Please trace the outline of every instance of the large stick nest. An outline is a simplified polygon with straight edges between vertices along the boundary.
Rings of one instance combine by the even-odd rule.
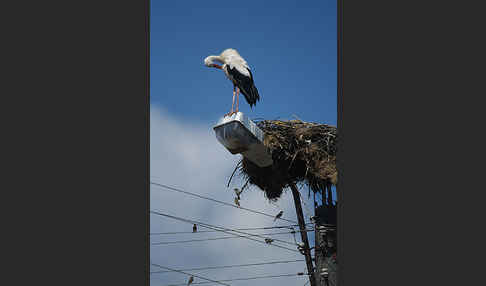
[[[265,135],[264,144],[269,150],[272,156],[273,162],[272,166],[261,168],[244,157],[237,165],[241,175],[251,184],[255,185],[265,192],[267,198],[271,200],[277,200],[285,188],[294,183],[305,183],[312,191],[324,193],[329,184],[337,185],[336,153],[337,133],[336,127],[324,124],[310,123],[297,120],[284,121],[276,120],[265,120],[256,123],[258,127],[264,131]]]

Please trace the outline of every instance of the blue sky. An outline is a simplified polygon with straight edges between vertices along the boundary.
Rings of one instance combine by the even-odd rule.
[[[236,48],[248,62],[253,72],[255,83],[261,96],[261,101],[251,110],[242,96],[239,109],[251,118],[284,119],[290,118],[294,114],[305,121],[321,122],[336,125],[337,117],[337,107],[336,90],[337,82],[336,1],[161,1],[153,0],[151,7],[151,47],[150,51],[151,79],[151,104],[164,107],[173,114],[189,120],[199,120],[214,122],[231,108],[232,92],[232,83],[226,78],[221,70],[207,68],[203,64],[203,59],[207,56],[221,53],[225,48]]]
[[[242,187],[244,182],[237,176],[228,189],[227,182],[241,155],[231,155],[216,139],[212,127],[231,108],[232,85],[222,71],[205,67],[202,60],[207,56],[219,54],[226,48],[236,48],[250,65],[261,99],[251,110],[244,97],[240,96],[240,110],[252,119],[293,119],[293,114],[302,120],[337,125],[337,105],[336,90],[337,82],[336,1],[172,1],[152,0],[151,4],[150,67],[151,124],[150,153],[151,181],[174,187],[232,204],[234,199],[233,187]],[[179,269],[287,260],[305,259],[300,253],[269,246],[244,239],[227,239],[200,242],[150,246],[151,262]],[[288,223],[220,204],[151,186],[150,201],[151,209],[171,215],[228,228],[248,228],[284,225]],[[254,267],[196,271],[192,272],[215,280],[306,272],[305,262]],[[250,187],[242,194],[240,203],[244,207],[271,214],[284,210],[284,218],[297,221],[291,193],[286,191],[278,202],[269,202],[257,187]],[[163,217],[151,215],[150,220],[151,233],[191,231],[193,226]],[[309,280],[304,276],[231,282],[230,285],[255,285],[278,286],[303,285]],[[192,233],[180,235],[151,236],[151,243],[220,237],[228,235],[220,233]],[[176,273],[151,274],[151,285],[165,285],[187,283],[187,275]],[[313,210],[311,201],[304,200],[303,210],[307,221]],[[292,234],[280,234],[271,237],[293,242]],[[314,235],[311,231],[308,235],[313,246]],[[151,266],[151,271],[161,270]],[[307,195],[307,187],[301,193]],[[204,282],[198,278],[193,282]]]

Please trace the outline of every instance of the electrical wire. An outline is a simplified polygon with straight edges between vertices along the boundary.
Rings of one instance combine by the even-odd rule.
[[[301,253],[297,250],[292,249],[275,244],[270,243],[270,244],[265,242],[248,237],[243,236],[232,233],[231,232],[241,233],[242,234],[249,235],[249,233],[228,229],[229,228],[220,227],[192,220],[190,220],[158,212],[154,211],[150,211],[151,213],[167,217],[186,222],[192,224],[196,224],[209,229],[218,230],[225,233],[236,236],[241,237],[261,243],[273,246],[292,251]],[[279,240],[275,239],[273,240],[277,241]],[[261,237],[264,238],[266,237]]]
[[[293,234],[293,238],[296,245],[298,244],[296,238],[295,233],[297,232],[295,230],[291,232]],[[298,230],[299,232],[301,231],[299,230]]]
[[[187,240],[180,241],[160,242],[155,242],[151,244],[153,245],[157,245],[176,244],[181,243],[198,242],[205,241],[220,240],[224,239],[241,238],[239,237],[231,236],[228,236],[224,237],[220,237],[203,239],[199,239]],[[272,235],[289,234],[294,233],[295,235],[295,232],[282,232],[278,233],[272,233],[256,234],[252,234],[247,236],[247,237],[263,235],[268,235],[268,236]],[[292,243],[288,242],[288,244],[295,245]]]
[[[272,215],[268,214],[258,211],[242,207],[239,207],[235,205],[207,197],[202,196],[197,194],[182,190],[162,184],[153,182],[151,180],[150,184],[154,185],[170,190],[183,193],[186,194],[200,198],[208,200],[222,204],[236,208],[263,215],[270,217],[275,218],[275,215]],[[293,223],[297,223],[298,222],[290,220],[283,218],[277,218],[279,219]]]
[[[245,236],[239,236],[234,238],[244,238],[251,239],[249,238],[250,236],[259,237],[265,239],[269,238],[267,237],[262,236],[265,234],[254,234],[245,232],[237,231],[233,229],[225,229],[226,230],[239,233],[245,234]],[[274,238],[273,237],[272,241],[276,241],[294,246],[295,244],[291,242],[286,241]],[[223,229],[225,228],[212,225],[206,224],[214,228],[214,227]],[[230,233],[228,233],[234,236],[236,234]],[[257,239],[256,241],[258,241]],[[261,242],[260,240],[259,242]]]
[[[294,226],[296,227],[300,225],[294,224],[296,225],[281,226],[266,227],[246,228],[235,228],[235,230],[259,230],[278,229],[283,229],[281,228],[289,229],[293,229]],[[148,235],[163,235],[176,234],[195,233],[192,231],[185,231],[181,232],[167,232],[151,233]],[[219,232],[217,231],[212,230],[202,231],[198,230],[196,233]],[[313,229],[309,229],[308,232],[314,231]],[[307,223],[310,224],[312,223]]]
[[[298,260],[278,261],[264,262],[260,263],[244,264],[236,265],[216,266],[199,268],[185,269],[179,270],[182,271],[193,271],[202,270],[219,269],[230,268],[241,267],[258,266],[263,265],[278,264],[289,263],[298,262],[302,262],[306,260],[300,259],[302,260]],[[154,271],[156,272],[151,272],[151,274],[162,273],[173,272],[171,271]]]
[[[168,267],[163,266],[153,263],[151,264],[157,267],[173,271],[192,276],[205,280],[210,281],[205,283],[210,283],[212,282],[227,286],[231,286],[228,284],[226,284],[219,281],[214,280],[197,275],[185,272],[178,270],[172,269]],[[181,285],[185,285],[187,284],[183,284]]]
[[[219,280],[222,281],[226,282],[235,281],[241,281],[258,279],[275,278],[282,277],[286,277],[299,276],[308,275],[307,273],[299,272],[301,273],[293,274],[288,274],[274,275],[260,276],[241,278],[229,279],[223,280]],[[188,284],[168,284],[170,285],[165,285],[168,286],[185,286]],[[212,282],[194,282],[196,283],[191,283],[194,284],[207,284]]]
[[[261,243],[268,244],[278,247],[297,252],[299,251],[291,249],[285,247],[264,242],[248,237],[248,235],[252,235],[252,234],[222,227],[220,227],[204,223],[186,219],[174,216],[169,215],[154,211],[150,211],[151,213],[164,216],[175,219],[179,220],[193,224],[195,224],[211,229],[218,230],[225,233],[235,236],[248,239],[251,240]],[[289,245],[294,245],[293,243],[289,243],[289,242],[277,239],[273,239],[273,241],[278,241],[284,243],[291,244]],[[232,233],[230,232],[235,232],[243,234],[247,236],[243,236]],[[261,238],[266,239],[266,237],[259,235],[253,235]]]

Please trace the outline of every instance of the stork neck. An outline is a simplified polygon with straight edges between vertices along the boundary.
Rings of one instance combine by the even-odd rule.
[[[222,64],[224,64],[224,61],[222,57],[220,56],[213,56],[215,55],[211,56],[208,57],[211,62],[217,61],[218,62]]]

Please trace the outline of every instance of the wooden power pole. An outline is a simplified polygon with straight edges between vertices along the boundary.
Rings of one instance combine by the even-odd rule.
[[[317,286],[314,271],[310,249],[303,213],[300,198],[300,194],[295,184],[291,183],[290,185],[292,192],[294,200],[300,231],[302,241],[304,245],[304,253],[310,282],[310,286]]]

